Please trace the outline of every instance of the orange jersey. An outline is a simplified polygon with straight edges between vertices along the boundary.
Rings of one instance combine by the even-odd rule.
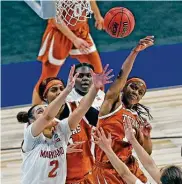
[[[140,125],[140,121],[138,121],[138,117],[136,112],[131,111],[125,108],[123,104],[119,107],[113,112],[107,115],[100,117],[99,118],[98,127],[102,127],[104,130],[106,134],[111,132],[112,140],[112,148],[113,150],[120,159],[127,165],[131,172],[143,182],[147,182],[147,178],[145,177],[143,173],[140,169],[137,161],[132,155],[132,146],[127,140],[125,136],[124,128],[123,123],[128,121],[126,119],[130,119],[132,123],[133,128],[137,130],[138,129]],[[111,164],[105,153],[97,146],[96,147],[95,151],[96,157],[96,163],[94,167],[93,174],[96,181],[95,184],[102,184],[106,183],[117,184],[123,184],[125,183]]]
[[[72,183],[84,180],[84,179],[88,173],[92,171],[93,163],[93,156],[91,152],[91,136],[92,126],[87,123],[89,122],[85,119],[87,118],[83,118],[76,129],[77,130],[72,131],[72,135],[70,141],[68,142],[72,143],[80,141],[86,141],[78,148],[83,149],[83,152],[67,154],[67,183]],[[72,102],[71,105],[72,110],[73,110],[77,107]]]
[[[138,129],[140,125],[138,121],[137,120],[136,112],[133,112],[129,110],[124,108],[122,103],[122,105],[119,107],[113,112],[105,116],[101,117],[99,117],[99,120],[98,127],[102,127],[107,134],[107,132],[109,133],[110,132],[112,136],[113,144],[112,148],[115,153],[116,153],[118,157],[124,161],[126,161],[132,153],[132,147],[130,143],[129,144],[125,136],[124,128],[123,123],[128,120],[126,119],[128,118],[132,120],[132,124],[134,128]],[[100,162],[108,162],[108,159],[105,154],[100,148],[96,147],[96,160]]]

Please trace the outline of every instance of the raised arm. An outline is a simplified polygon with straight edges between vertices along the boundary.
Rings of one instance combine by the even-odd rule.
[[[73,112],[69,117],[68,120],[69,125],[71,130],[74,130],[78,125],[78,124],[86,113],[92,104],[94,100],[99,89],[101,88],[106,84],[111,82],[110,79],[110,78],[114,77],[109,75],[112,71],[113,70],[109,70],[107,73],[107,69],[109,65],[105,65],[107,66],[105,67],[103,73],[100,74],[96,74],[92,72],[92,76],[93,84],[90,89],[88,93],[87,93],[81,101],[79,106]]]
[[[65,102],[65,100],[67,96],[71,91],[74,86],[75,82],[76,77],[77,79],[78,74],[77,74],[73,77],[74,72],[75,68],[75,66],[73,66],[70,71],[69,77],[69,81],[66,88],[62,91],[56,99],[51,102],[40,117],[33,123],[31,131],[32,131],[32,135],[35,137],[39,135],[49,124],[50,123],[52,123],[53,126],[55,123],[56,122],[52,121],[58,113],[60,109],[60,108]],[[51,127],[51,124],[50,125]]]
[[[128,122],[124,124],[125,131],[125,135],[128,140],[132,145],[138,157],[142,164],[148,172],[157,183],[160,183],[160,172],[156,165],[154,161],[148,154],[144,149],[138,142],[135,137],[133,133],[132,126],[130,121],[128,121]]]
[[[119,99],[120,93],[123,89],[125,85],[127,79],[131,71],[136,58],[139,52],[153,45],[153,36],[148,36],[145,38],[140,40],[138,44],[131,52],[124,62],[121,68],[120,72],[118,76],[111,86],[108,90],[106,94],[105,98],[100,111],[100,116],[106,115],[106,114],[110,113],[111,109],[113,108],[113,104],[117,102]]]

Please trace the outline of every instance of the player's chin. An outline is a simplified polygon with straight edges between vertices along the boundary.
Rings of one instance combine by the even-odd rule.
[[[130,105],[134,105],[138,103],[140,101],[136,100],[138,99],[128,98],[128,100],[127,100]]]
[[[89,86],[87,85],[83,85],[82,88],[83,93],[84,92],[88,92],[89,90]]]

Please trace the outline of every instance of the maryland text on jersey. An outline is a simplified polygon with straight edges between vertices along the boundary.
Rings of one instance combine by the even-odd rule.
[[[54,158],[59,157],[59,156],[64,154],[64,150],[63,147],[61,147],[55,150],[51,151],[49,151],[41,150],[40,155],[40,157],[47,158],[51,158],[49,159]]]

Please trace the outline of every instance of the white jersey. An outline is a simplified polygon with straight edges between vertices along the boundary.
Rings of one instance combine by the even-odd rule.
[[[92,102],[92,107],[93,107],[99,111],[102,104],[104,100],[105,94],[102,90],[99,90],[97,94],[93,103]],[[68,96],[66,100],[68,102],[80,102],[81,100],[84,96],[82,96],[76,92],[75,88],[74,87]]]
[[[138,178],[135,183],[136,184],[143,184],[145,183],[141,182]]]
[[[21,184],[65,184],[67,169],[66,157],[66,153],[68,141],[71,135],[71,131],[68,122],[68,118],[61,121],[56,119],[58,123],[57,127],[52,139],[47,138],[41,133],[38,137],[33,137],[31,131],[32,125],[28,126],[24,133],[24,141],[22,149],[24,151],[23,155],[23,159],[22,170],[23,174]]]

